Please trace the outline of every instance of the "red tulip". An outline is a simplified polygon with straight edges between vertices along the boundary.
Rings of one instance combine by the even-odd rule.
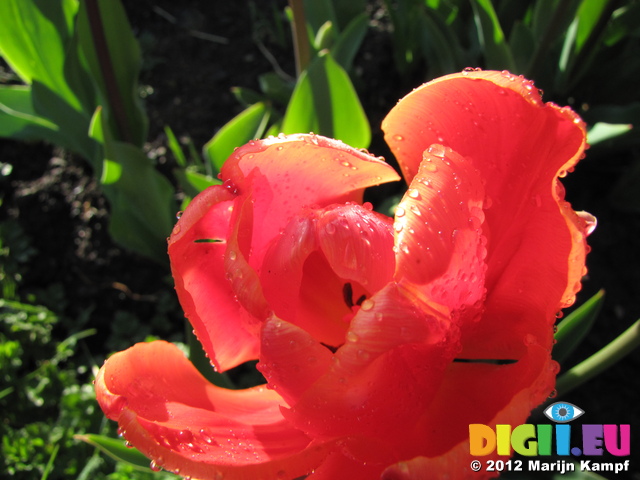
[[[178,221],[168,245],[179,300],[213,364],[220,372],[256,358],[267,386],[231,391],[208,384],[176,347],[163,341],[140,344],[110,357],[96,380],[97,398],[108,417],[118,421],[125,438],[162,467],[199,479],[290,479],[310,474],[312,479],[414,479],[469,476],[468,424],[474,423],[518,425],[552,393],[558,366],[551,358],[555,313],[573,303],[584,269],[589,218],[571,210],[558,179],[575,165],[585,149],[585,125],[570,109],[542,103],[538,91],[527,80],[505,73],[472,71],[440,78],[412,92],[391,111],[382,128],[410,186],[391,219],[361,204],[364,188],[400,178],[385,162],[338,142],[314,135],[297,135],[253,142],[235,151],[221,170],[225,185],[211,187],[196,197]]]

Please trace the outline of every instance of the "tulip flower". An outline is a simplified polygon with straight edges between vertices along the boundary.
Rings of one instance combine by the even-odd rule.
[[[124,437],[161,467],[188,477],[207,479],[363,479],[485,478],[488,472],[470,472],[469,423],[520,425],[553,392],[558,365],[551,358],[556,313],[573,303],[585,271],[586,237],[593,225],[592,216],[572,210],[559,179],[574,167],[586,148],[584,123],[569,109],[543,102],[531,82],[505,72],[467,71],[430,81],[401,100],[382,123],[386,138],[409,186],[391,219],[362,203],[364,188],[400,179],[385,161],[331,139],[313,135],[296,135],[253,141],[235,151],[221,169],[222,185],[211,187],[195,198],[178,221],[169,240],[169,254],[178,297],[213,366],[221,372],[255,359],[266,384],[243,390],[228,390],[208,383],[175,345],[160,341],[138,344],[109,358],[98,374],[95,390],[105,415],[117,422]]]

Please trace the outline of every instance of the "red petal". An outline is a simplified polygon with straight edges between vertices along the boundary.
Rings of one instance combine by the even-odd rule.
[[[458,345],[454,335],[447,331],[448,322],[437,313],[415,304],[413,298],[394,284],[390,284],[364,303],[352,321],[344,345],[338,349],[327,372],[295,402],[285,416],[301,428],[314,436],[360,436],[376,438],[387,443],[391,453],[403,443],[404,432],[413,424],[416,413],[427,406],[438,386],[447,363],[451,360]],[[362,460],[374,461],[374,457]]]
[[[370,292],[375,292],[379,290],[391,280],[395,265],[395,260],[392,249],[393,245],[392,227],[390,218],[356,205],[345,205],[325,210],[318,220],[317,229],[320,246],[329,264],[339,277],[353,282],[357,282]]]
[[[482,234],[484,189],[480,175],[470,162],[448,148],[432,144],[423,155],[423,161],[407,192],[397,208],[394,226],[397,262],[396,279],[403,280],[403,284],[417,284],[420,292],[429,300],[448,307],[453,311],[476,304],[484,298],[485,249],[486,239]]]
[[[488,294],[486,309],[482,322],[462,340],[468,356],[485,355],[491,358],[522,354],[521,343],[527,334],[534,335],[537,343],[549,348],[551,341],[550,329],[556,311],[572,303],[583,271],[586,249],[585,236],[588,226],[564,201],[564,192],[557,178],[575,165],[585,149],[585,126],[569,108],[561,108],[551,103],[543,104],[537,91],[530,82],[505,72],[465,72],[443,77],[412,92],[395,107],[384,122],[386,138],[400,162],[407,177],[412,178],[417,172],[423,151],[434,143],[443,143],[471,161],[485,183],[485,220],[482,232],[487,236],[486,283]]]
[[[223,179],[229,179],[241,194],[250,190],[255,200],[252,252],[259,264],[267,245],[302,207],[315,205],[321,207],[334,203],[361,202],[364,189],[371,186],[400,179],[393,168],[381,160],[365,152],[350,147],[339,141],[315,135],[292,135],[254,141],[236,150],[223,166],[221,174]],[[252,171],[260,172],[261,181],[250,180]]]
[[[328,368],[332,355],[331,351],[302,329],[274,316],[264,324],[262,335],[261,358],[257,368],[262,372],[270,387],[277,391],[288,403],[303,394]]]
[[[405,432],[411,443],[419,447],[409,454],[419,458],[390,467],[382,478],[420,479],[425,478],[425,472],[434,477],[450,475],[454,478],[468,478],[473,473],[467,469],[473,457],[469,456],[469,424],[479,423],[492,426],[498,424],[518,425],[526,422],[531,410],[547,398],[553,385],[557,368],[545,349],[532,345],[519,362],[511,365],[495,365],[472,363],[454,363],[450,365],[432,404],[415,423],[416,429]],[[495,455],[489,455],[483,460],[496,459]]]
[[[210,384],[203,378],[176,347],[166,342],[153,342],[136,346],[112,356],[101,369],[96,380],[96,390],[98,401],[108,417],[119,422],[120,430],[128,441],[165,469],[198,478],[246,479],[251,478],[292,478],[309,473],[327,454],[332,445],[312,442],[307,436],[287,423],[280,413],[281,398],[274,392],[261,387],[244,390],[226,390]]]
[[[221,186],[214,186],[204,191],[193,200],[178,222],[169,240],[169,254],[178,297],[187,317],[210,359],[220,371],[258,357],[258,323],[235,299],[234,292],[226,276],[224,257],[231,228],[231,216],[237,197],[229,190]],[[216,240],[212,244],[205,240]]]
[[[346,283],[352,283],[354,303],[363,295],[370,295],[391,279],[394,265],[390,219],[358,205],[331,205],[324,209],[310,210],[291,220],[277,240],[273,243],[265,256],[261,272],[261,280],[268,303],[278,317],[302,328],[318,341],[335,347],[342,344],[349,324],[343,320],[352,315],[352,309],[344,300],[343,290]]]

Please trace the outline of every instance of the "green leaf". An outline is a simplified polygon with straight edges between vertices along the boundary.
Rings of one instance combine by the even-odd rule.
[[[101,101],[111,129],[117,140],[125,141],[141,147],[146,139],[148,123],[137,93],[137,80],[141,65],[140,48],[134,36],[120,0],[97,0],[93,2],[81,1],[77,23],[77,30],[80,48],[100,93]]]
[[[26,140],[34,140],[43,138],[54,143],[61,141],[61,137],[58,132],[58,127],[53,123],[37,115],[33,110],[32,105],[31,88],[28,86],[0,86],[0,136]]]
[[[26,83],[31,84],[35,78],[80,110],[80,103],[65,81],[64,70],[66,49],[71,37],[73,21],[79,2],[72,0],[61,0],[57,1],[45,0],[3,0],[0,4],[0,52],[10,66]]]
[[[283,120],[282,130],[285,134],[314,132],[329,137],[336,138],[356,148],[368,148],[371,138],[371,134],[369,124],[358,97],[349,77],[342,67],[335,62],[329,53],[316,58],[305,72],[300,76]]]
[[[369,18],[366,13],[362,13],[353,19],[341,33],[336,40],[331,50],[331,54],[337,63],[341,65],[344,70],[349,71],[352,67],[354,58],[361,46],[369,26]]]
[[[452,30],[445,22],[437,11],[432,9],[427,9],[424,15],[419,16],[422,22],[421,35],[421,44],[424,56],[429,61],[429,77],[432,78],[453,72],[458,71],[466,66],[462,49],[458,39]]]
[[[314,35],[319,31],[323,24],[328,21],[337,26],[338,22],[336,17],[332,0],[303,0],[306,23],[307,23]]]
[[[169,126],[165,126],[164,131],[167,138],[168,145],[178,165],[184,168],[187,164],[186,158],[178,141],[173,131]]]
[[[474,17],[478,31],[480,44],[483,48],[483,52],[486,64],[486,68],[500,70],[507,69],[515,72],[515,65],[508,45],[497,15],[490,0],[473,0],[472,5],[474,13]]]
[[[203,148],[203,153],[216,170],[216,173],[219,172],[227,158],[233,153],[234,149],[239,147],[251,140],[261,137],[267,125],[270,115],[270,110],[265,103],[260,102],[249,107],[232,119],[219,130],[210,141],[205,144]]]
[[[135,448],[128,448],[122,440],[116,439],[102,435],[92,434],[74,435],[75,439],[83,441],[97,448],[104,453],[117,461],[124,462],[133,466],[137,469],[142,471],[149,472],[153,471],[149,468],[150,460]]]
[[[587,141],[590,146],[593,146],[601,142],[615,138],[628,132],[634,127],[630,124],[611,124],[600,122],[594,125],[588,132]]]
[[[567,358],[584,339],[592,327],[600,311],[604,301],[604,292],[602,289],[570,314],[558,324],[558,328],[554,337],[557,342],[553,349],[553,357],[556,361],[561,362]]]
[[[332,23],[328,21],[321,26],[315,36],[313,42],[313,46],[316,51],[319,51],[325,49],[330,49],[334,43],[337,35]]]
[[[181,188],[185,193],[185,194],[191,198],[195,197],[196,195],[210,186],[214,185],[221,184],[220,180],[193,170],[191,167],[186,169],[174,170],[174,174]]]
[[[630,353],[640,345],[640,319],[624,332],[603,348],[559,377],[556,386],[558,395],[564,395],[573,389],[585,383],[606,370]]]
[[[166,263],[166,239],[172,229],[177,208],[174,199],[174,192],[171,183],[155,169],[142,150],[133,145],[117,141],[113,139],[99,107],[93,118],[90,133],[92,137],[104,146],[104,157],[102,178],[104,191],[109,201],[111,212],[109,230],[115,241],[128,248],[162,263]]]
[[[285,80],[272,71],[259,76],[258,80],[261,90],[269,99],[278,104],[287,105],[292,94],[293,88],[292,83]]]

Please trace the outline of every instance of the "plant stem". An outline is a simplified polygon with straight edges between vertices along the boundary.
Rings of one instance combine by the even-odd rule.
[[[556,385],[556,389],[559,395],[563,395],[591,379],[610,367],[620,360],[640,344],[640,319],[614,340],[592,356],[575,366],[561,376],[558,380]]]
[[[307,68],[311,58],[309,41],[307,33],[306,23],[303,0],[289,0],[289,5],[293,14],[293,21],[292,28],[294,48],[296,64],[296,76],[299,77],[302,72]]]
[[[114,73],[114,69],[108,47],[101,16],[98,0],[86,0],[87,15],[99,65],[104,82],[109,109],[113,114],[117,131],[118,138],[129,143],[134,143],[131,135],[131,131],[126,111],[119,87]]]

